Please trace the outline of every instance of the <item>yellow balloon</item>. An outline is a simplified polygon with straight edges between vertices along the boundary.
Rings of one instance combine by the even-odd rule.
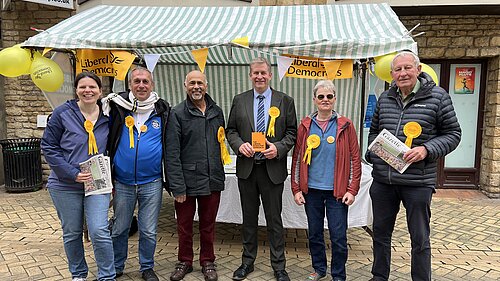
[[[439,82],[438,77],[436,73],[433,68],[432,68],[426,64],[425,63],[421,63],[421,71],[424,72],[425,72],[430,75],[433,80],[436,84],[437,85],[439,85]]]
[[[374,57],[375,64],[376,62],[377,64],[378,60],[379,60],[385,56],[390,55],[394,55],[397,53],[395,52],[385,55]]]
[[[16,77],[25,74],[29,73],[32,61],[31,60],[31,54],[29,50],[20,48],[18,45],[12,47],[6,48],[0,51],[0,74],[9,77]]]
[[[392,82],[392,77],[390,72],[391,70],[391,65],[392,61],[395,56],[395,54],[392,54],[394,53],[382,56],[376,58],[375,69],[375,74],[378,78],[387,82],[390,83]]]
[[[63,72],[57,63],[49,59],[44,57],[36,51],[31,67],[31,78],[37,87],[46,92],[54,92],[60,88],[64,81],[64,77]]]

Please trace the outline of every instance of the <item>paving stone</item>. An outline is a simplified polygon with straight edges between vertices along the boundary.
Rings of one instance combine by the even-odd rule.
[[[481,197],[471,198],[443,197],[438,195],[443,194],[439,190],[432,203],[431,236],[433,280],[441,281],[460,280],[479,280],[483,281],[500,280],[500,236],[500,200]],[[71,280],[67,267],[62,240],[62,232],[58,218],[47,191],[41,190],[36,192],[9,194],[0,187],[0,280]],[[165,194],[164,202],[159,221],[159,230],[155,269],[161,280],[168,280],[177,260],[177,235],[172,198]],[[216,262],[220,280],[230,280],[234,270],[240,265],[242,249],[239,224],[217,223],[215,249],[217,258]],[[349,280],[365,281],[371,278],[372,254],[372,241],[368,234],[361,228],[348,229],[349,259],[347,263],[347,274]],[[291,280],[303,280],[312,270],[308,247],[307,232],[303,229],[286,229],[285,234],[287,261],[287,267]],[[406,225],[404,208],[401,208],[393,236],[392,244],[393,254],[391,272],[391,280],[410,280],[410,241]],[[259,245],[258,256],[255,264],[256,270],[249,276],[249,280],[263,281],[274,280],[273,273],[270,263],[266,229],[259,226]],[[137,244],[138,234],[130,238],[129,254],[124,275],[119,281],[141,280],[137,252]],[[195,253],[194,272],[185,276],[187,281],[204,280],[198,261],[199,234],[196,230],[199,224],[195,222]],[[85,242],[86,259],[89,266],[89,280],[94,279],[97,273],[91,243]],[[329,232],[325,232],[327,248],[330,249]]]

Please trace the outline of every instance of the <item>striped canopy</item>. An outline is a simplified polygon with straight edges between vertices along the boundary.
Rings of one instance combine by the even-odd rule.
[[[355,59],[374,57],[405,49],[416,51],[416,44],[388,4],[354,4],[349,5],[266,6],[224,7],[159,7],[115,6],[101,5],[77,14],[54,26],[30,38],[21,45],[25,47],[47,47],[59,49],[113,49],[132,50],[139,54],[151,53],[161,54],[160,63],[195,63],[189,50],[209,47],[208,64],[246,64],[256,55],[268,57],[274,64],[276,55],[289,54],[322,58]],[[249,49],[237,47],[231,41],[245,36],[249,38]]]

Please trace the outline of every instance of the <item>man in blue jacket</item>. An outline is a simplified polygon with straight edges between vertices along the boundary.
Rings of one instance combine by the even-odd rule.
[[[108,147],[113,167],[114,185],[115,190],[113,204],[115,219],[112,232],[117,277],[122,275],[127,257],[128,247],[128,235],[136,205],[138,202],[139,247],[139,261],[143,279],[147,281],[155,281],[159,279],[153,270],[158,218],[162,202],[162,195],[163,187],[166,183],[164,167],[166,157],[165,132],[170,108],[168,104],[153,91],[154,85],[151,73],[146,68],[138,67],[129,73],[129,83],[130,93],[111,94],[103,101],[104,107],[103,111],[109,110],[111,124]]]
[[[403,173],[399,173],[373,152],[367,151],[366,158],[373,166],[373,182],[370,189],[373,212],[373,249],[374,259],[372,271],[374,281],[385,281],[389,279],[391,254],[391,238],[401,201],[406,210],[407,222],[411,240],[411,278],[415,281],[431,281],[430,221],[431,213],[430,206],[435,187],[437,171],[437,160],[454,150],[460,142],[461,131],[450,96],[444,89],[436,85],[429,75],[421,71],[420,59],[410,51],[402,51],[395,56],[391,65],[391,74],[394,82],[388,90],[380,95],[372,120],[368,139],[370,144],[382,130],[386,129],[403,142],[409,138],[413,139],[408,150],[403,157],[406,162],[411,164]]]

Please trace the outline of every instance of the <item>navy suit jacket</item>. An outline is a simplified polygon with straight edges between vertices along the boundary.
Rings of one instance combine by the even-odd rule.
[[[276,146],[278,153],[276,158],[266,160],[266,166],[269,177],[274,184],[283,183],[288,175],[287,168],[287,153],[292,148],[295,143],[297,131],[297,120],[295,107],[293,98],[281,92],[272,89],[271,106],[279,108],[280,114],[277,118],[275,124],[275,137],[265,137]],[[253,89],[236,95],[233,100],[226,130],[226,137],[233,151],[237,154],[236,173],[238,178],[247,179],[252,171],[254,162],[254,158],[249,158],[239,153],[239,148],[243,143],[248,142],[251,144],[252,134],[255,130],[253,108],[254,98]]]

